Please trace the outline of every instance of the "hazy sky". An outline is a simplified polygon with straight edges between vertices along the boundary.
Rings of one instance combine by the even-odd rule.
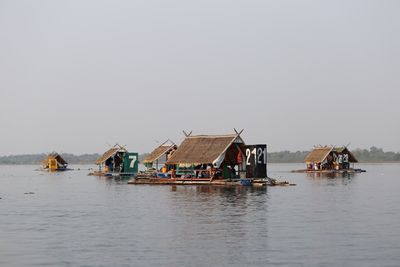
[[[203,134],[233,133],[233,127],[244,130],[243,137],[247,143],[268,143],[270,151],[310,149],[314,144],[341,145],[351,143],[350,148],[368,148],[373,145],[389,150],[400,151],[400,1],[348,1],[286,1],[178,0],[109,1],[89,0],[69,1],[33,1],[0,0],[0,155],[49,152],[55,150],[60,152],[85,153],[102,152],[116,142],[127,145],[131,151],[147,152],[169,137],[179,144],[183,137],[182,130]]]

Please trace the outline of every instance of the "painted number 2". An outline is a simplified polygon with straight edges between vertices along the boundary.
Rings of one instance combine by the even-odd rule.
[[[266,148],[254,148],[253,150],[247,149],[246,150],[246,165],[251,165],[250,160],[251,160],[251,156],[254,155],[254,163],[255,165],[260,164],[266,164],[266,152]]]

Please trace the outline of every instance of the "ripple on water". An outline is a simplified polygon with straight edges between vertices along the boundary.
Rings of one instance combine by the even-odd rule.
[[[400,170],[400,165],[370,165],[362,166],[370,172],[352,177],[333,178],[315,177],[287,172],[298,165],[272,165],[269,170],[298,185],[294,187],[277,187],[268,189],[178,186],[138,186],[128,185],[122,180],[117,181],[88,176],[82,170],[54,176],[46,173],[32,172],[32,166],[0,167],[0,260],[0,266],[197,266],[397,266],[400,261],[400,212],[398,204],[400,200],[400,182],[396,175]],[[382,186],[377,187],[376,176],[380,178]],[[24,192],[36,192],[32,195],[24,195]]]

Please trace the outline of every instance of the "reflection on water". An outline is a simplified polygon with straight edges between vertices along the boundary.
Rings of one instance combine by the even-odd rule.
[[[398,176],[400,165],[373,165],[363,166],[369,173],[341,176],[289,173],[293,169],[298,169],[296,165],[270,164],[269,169],[270,175],[298,184],[292,187],[235,187],[213,186],[128,185],[126,179],[115,179],[87,176],[87,170],[53,174],[32,171],[35,166],[0,166],[0,266],[201,266],[397,266],[400,261],[400,213],[400,180]]]
[[[312,178],[316,178],[314,179],[321,178],[328,178],[332,179],[339,178],[348,178],[350,179],[355,177],[357,175],[354,173],[319,173],[315,172],[317,173],[306,173],[307,177]]]
[[[316,181],[326,180],[327,184],[332,185],[338,184],[347,185],[351,183],[353,179],[356,179],[358,174],[350,173],[306,173],[306,176],[310,179]]]
[[[237,198],[241,198],[239,197],[245,195],[248,193],[260,192],[262,194],[266,194],[267,190],[267,187],[253,187],[231,186],[213,186],[209,185],[191,186],[180,186],[172,185],[171,187],[172,191],[177,191],[179,187],[180,189],[181,187],[183,191],[184,190],[194,191],[201,194],[204,193],[212,195],[212,194],[230,196],[230,197],[234,196]]]

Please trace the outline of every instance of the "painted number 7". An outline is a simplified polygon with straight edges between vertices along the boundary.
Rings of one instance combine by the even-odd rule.
[[[131,159],[130,166],[130,168],[134,168],[135,163],[137,159],[137,156],[129,156],[129,159]]]

